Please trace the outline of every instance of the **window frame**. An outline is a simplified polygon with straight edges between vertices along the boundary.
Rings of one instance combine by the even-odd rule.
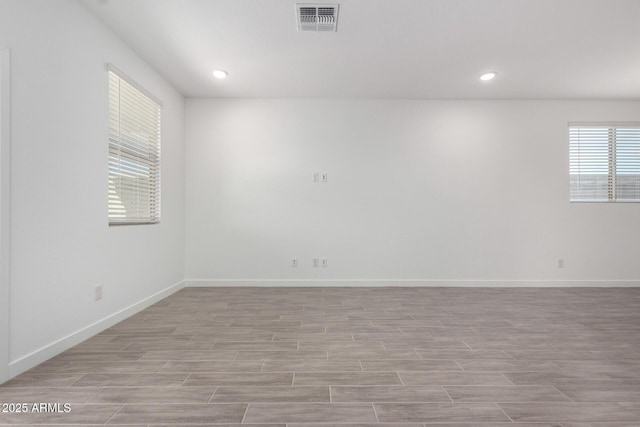
[[[162,101],[111,64],[107,64],[108,88],[108,198],[108,206],[107,213],[109,226],[159,224],[161,217],[161,167]]]
[[[618,136],[618,130],[635,130],[637,134],[637,142],[633,148],[640,150],[640,122],[569,122],[568,126],[569,136],[569,202],[574,203],[640,203],[640,194],[635,198],[623,198],[619,194],[619,175],[618,170],[622,163],[628,163],[628,159],[618,153],[619,141],[623,138]],[[599,130],[607,134],[606,156],[607,184],[607,198],[599,197],[588,198],[584,196],[574,195],[574,191],[580,190],[580,188],[574,190],[573,180],[575,175],[580,176],[580,172],[572,173],[577,164],[580,170],[582,159],[574,154],[576,149],[579,149],[580,145],[587,145],[587,149],[591,150],[591,157],[596,155],[593,143],[574,141],[574,132],[582,130],[592,129],[592,132]],[[634,175],[638,175],[640,181],[640,151],[639,158],[633,165]],[[599,165],[601,169],[604,162],[601,157]],[[602,158],[604,150],[601,149],[599,154]],[[640,192],[639,188],[636,192]]]

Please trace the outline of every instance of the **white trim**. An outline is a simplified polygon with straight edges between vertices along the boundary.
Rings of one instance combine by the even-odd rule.
[[[622,127],[623,128],[629,127],[633,128],[640,127],[640,122],[630,122],[613,121],[609,122],[569,122],[567,127],[599,127],[618,128]]]
[[[151,92],[138,83],[116,67],[113,64],[107,63],[105,67],[107,71],[110,71],[117,75],[120,78],[141,92],[156,103],[162,108],[165,106],[161,100]]]
[[[178,282],[161,291],[154,294],[117,312],[106,317],[41,348],[10,363],[9,368],[10,377],[16,376],[30,369],[93,336],[165,298],[178,291],[184,287],[185,282]]]
[[[415,279],[328,279],[324,280],[308,279],[188,279],[184,281],[186,287],[506,287],[640,287],[640,280],[507,280],[503,279],[497,280],[453,280]]]
[[[10,204],[10,180],[11,176],[10,169],[11,164],[10,151],[11,124],[10,109],[11,105],[10,86],[10,50],[5,48],[0,50],[0,179],[0,349],[0,384],[9,379],[10,341],[10,299],[11,277],[10,270],[11,266],[10,257],[11,240],[10,231],[10,215],[11,211]]]

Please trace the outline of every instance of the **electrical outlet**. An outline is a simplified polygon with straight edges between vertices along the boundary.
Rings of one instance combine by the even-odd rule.
[[[298,262],[297,258],[292,258],[291,261],[291,267],[298,267]]]
[[[560,268],[564,268],[564,259],[557,259],[557,268],[562,269]]]
[[[103,297],[103,286],[101,285],[96,285],[94,289],[94,301],[98,301],[102,299]]]
[[[314,258],[313,261],[313,266],[314,268],[318,268],[320,265],[320,259],[318,258]]]
[[[325,258],[324,257],[321,261],[321,266],[324,268],[326,268],[328,265],[327,259]]]
[[[314,172],[313,175],[313,182],[319,182],[320,178],[320,176],[319,172]]]
[[[328,174],[327,172],[323,172],[321,176],[321,181],[323,182],[327,182],[328,180]]]

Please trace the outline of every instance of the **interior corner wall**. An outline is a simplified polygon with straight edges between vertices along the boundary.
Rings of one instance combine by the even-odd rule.
[[[184,277],[184,98],[76,0],[3,0],[0,4],[0,47],[10,48],[12,57],[11,262],[10,313],[10,372],[14,375],[50,357],[182,285]],[[104,65],[112,63],[162,100],[162,220],[160,225],[108,227],[107,192],[108,80]],[[103,284],[104,299],[94,302],[94,286]]]
[[[640,278],[640,203],[569,203],[568,130],[569,121],[637,121],[640,102],[522,101],[320,100],[218,100],[186,99],[186,276],[188,285],[373,285],[378,284],[548,286],[638,286]],[[312,182],[315,173],[327,173],[327,182]],[[326,268],[313,266],[313,258],[328,259]],[[298,267],[291,267],[291,258],[298,259]],[[564,260],[564,268],[558,268],[558,259]]]

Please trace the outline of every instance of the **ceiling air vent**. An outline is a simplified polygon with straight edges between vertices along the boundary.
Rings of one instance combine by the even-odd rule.
[[[310,31],[335,32],[337,28],[338,4],[296,4],[297,20],[297,25],[298,31]]]

